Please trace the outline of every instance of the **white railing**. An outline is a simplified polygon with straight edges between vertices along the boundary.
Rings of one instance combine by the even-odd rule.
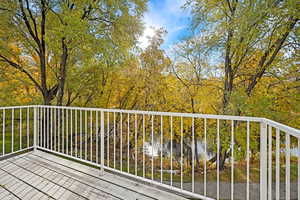
[[[106,109],[46,106],[25,106],[0,108],[2,112],[2,152],[0,158],[17,152],[35,148],[72,158],[101,168],[100,174],[104,174],[104,169],[154,184],[172,191],[202,199],[300,199],[300,131],[273,121],[262,118],[231,116],[195,114]]]
[[[0,108],[0,120],[1,124],[0,131],[1,135],[0,142],[0,159],[4,157],[8,156],[24,151],[34,148],[34,110],[35,110],[34,106],[21,106],[17,107],[6,107]]]

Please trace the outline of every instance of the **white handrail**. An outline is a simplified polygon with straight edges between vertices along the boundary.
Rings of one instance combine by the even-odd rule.
[[[203,114],[195,113],[188,113],[168,112],[151,111],[133,110],[113,109],[99,108],[79,107],[56,106],[45,105],[37,105],[36,107],[46,108],[67,109],[72,110],[93,111],[101,111],[114,113],[115,112],[119,113],[134,114],[143,114],[148,115],[163,116],[184,117],[204,118],[209,119],[231,120],[246,121],[256,122],[260,122],[264,119],[263,118],[255,117],[237,116],[225,115]]]
[[[294,128],[280,123],[274,121],[269,119],[263,118],[261,119],[267,124],[275,128],[277,128],[295,137],[300,138],[300,130]]]
[[[29,105],[27,106],[8,106],[0,107],[0,110],[14,109],[27,108],[34,108],[39,106],[35,105]]]

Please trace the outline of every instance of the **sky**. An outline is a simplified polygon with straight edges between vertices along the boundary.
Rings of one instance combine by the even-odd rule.
[[[141,48],[145,48],[149,45],[148,41],[147,36],[149,37],[153,36],[154,32],[152,27],[156,28],[156,29],[160,28],[164,28],[168,32],[165,38],[165,42],[161,47],[166,50],[170,48],[174,44],[178,42],[189,34],[189,28],[191,18],[189,12],[181,8],[184,4],[186,0],[149,0],[148,5],[148,10],[145,14],[143,19],[145,26],[144,35],[139,39]]]

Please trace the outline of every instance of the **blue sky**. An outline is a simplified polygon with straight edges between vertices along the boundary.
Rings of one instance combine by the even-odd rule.
[[[184,5],[186,0],[149,0],[148,5],[148,10],[145,14],[143,20],[145,24],[145,28],[144,35],[140,39],[141,47],[144,48],[148,45],[147,36],[151,36],[155,33],[151,27],[158,28],[164,28],[168,33],[165,38],[165,41],[162,48],[167,50],[174,44],[178,42],[189,34],[190,16],[189,12],[180,8]]]

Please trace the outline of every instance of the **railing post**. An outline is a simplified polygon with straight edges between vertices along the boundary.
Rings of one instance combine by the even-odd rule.
[[[100,148],[101,160],[101,175],[104,175],[104,111],[101,111],[101,119],[100,119],[101,121],[100,126],[101,142]]]
[[[36,144],[37,140],[37,130],[38,132],[37,127],[38,129],[37,124],[37,107],[34,107],[34,119],[33,124],[34,134],[33,143],[34,151],[38,150],[37,149],[37,142]]]
[[[261,122],[260,123],[260,200],[266,200],[268,195],[267,188],[268,190],[267,173],[267,132],[267,124],[263,121]]]

